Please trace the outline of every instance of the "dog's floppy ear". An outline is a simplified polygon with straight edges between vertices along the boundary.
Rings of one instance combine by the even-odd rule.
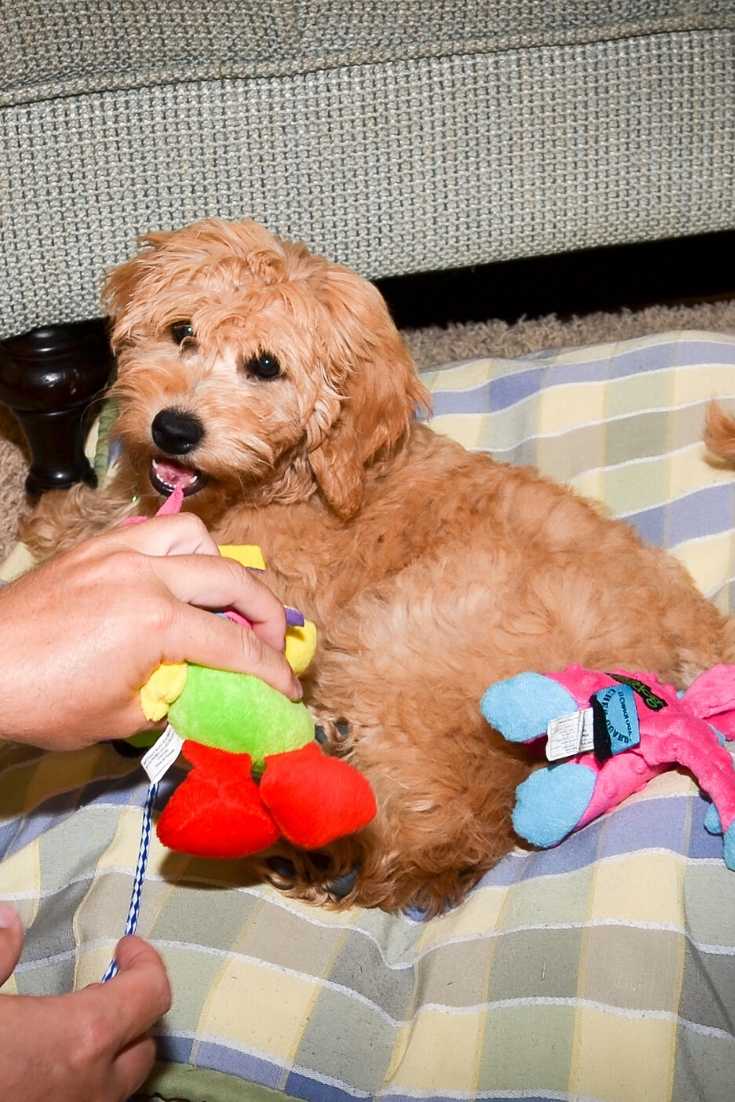
[[[366,465],[382,454],[387,454],[405,436],[417,407],[430,408],[428,393],[416,375],[414,363],[391,318],[382,296],[373,285],[345,268],[330,265],[321,273],[320,296],[326,316],[323,336],[325,388],[308,431],[309,440],[316,443],[309,452],[310,465],[322,495],[337,515],[346,520],[358,511],[363,499]]]
[[[150,271],[150,259],[172,234],[168,231],[147,233],[140,241],[140,251],[135,257],[118,265],[107,274],[102,291],[102,300],[111,324],[111,339],[113,350],[117,351],[134,329],[135,317],[130,308],[136,291],[141,281]]]

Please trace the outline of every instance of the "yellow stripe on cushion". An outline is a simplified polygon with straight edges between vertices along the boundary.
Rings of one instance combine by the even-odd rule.
[[[541,406],[536,421],[534,435],[556,434],[610,419],[642,414],[648,411],[668,412],[676,408],[707,401],[716,394],[726,393],[725,382],[731,380],[733,368],[730,364],[699,365],[694,364],[660,370],[655,373],[655,387],[649,375],[631,375],[616,379],[551,386],[540,392]]]
[[[17,984],[14,973],[11,975],[4,984],[0,985],[0,995],[11,995],[18,994]]]
[[[35,565],[35,561],[26,545],[22,543],[18,543],[14,547],[9,555],[0,566],[0,581],[9,582],[19,577],[30,569]]]
[[[670,1102],[677,1030],[675,1017],[654,1017],[644,1011],[619,1014],[611,1010],[581,1005],[576,1008],[574,1044],[569,1089],[572,1097],[591,1098],[602,1102]]]
[[[732,470],[712,467],[705,459],[705,449],[699,441],[674,451],[586,471],[569,481],[580,494],[602,500],[618,515],[624,515],[667,504],[675,499],[712,485],[729,484],[733,478]]]
[[[410,1025],[404,1026],[399,1030],[386,1082],[394,1091],[425,1092],[432,1095],[451,1094],[466,1094],[473,1097],[478,1087],[479,1048],[485,1031],[485,1010],[481,1006],[460,1012],[428,1007],[420,1010]]]
[[[430,923],[425,923],[415,943],[415,954],[419,955],[452,942],[473,939],[477,937],[487,936],[488,932],[497,928],[501,914],[506,903],[509,890],[508,886],[490,885],[479,887],[458,909],[436,917]]]
[[[430,391],[444,391],[459,393],[481,386],[494,379],[511,376],[532,370],[537,366],[531,361],[517,361],[487,358],[437,369],[430,369],[420,372],[421,378]]]
[[[93,944],[80,944],[75,927],[75,937],[77,937],[77,957],[74,982],[74,990],[80,990],[94,983],[98,983],[109,964],[122,931],[105,930],[98,941]]]
[[[255,960],[229,957],[225,961],[210,991],[198,1024],[197,1035],[201,1040],[210,1039],[237,1045],[288,1065],[294,1058],[313,1004],[322,987],[321,980],[290,972]],[[233,993],[248,993],[246,998],[237,999],[237,1013],[233,1013]]]
[[[665,412],[709,401],[715,394],[724,399],[731,397],[725,384],[732,378],[732,364],[693,364],[657,370],[653,386],[650,374],[633,375],[615,379],[549,385],[501,410],[445,414],[433,418],[430,423],[433,429],[458,441],[468,448],[500,452],[509,450],[524,440],[558,436],[584,427],[603,424],[611,419],[642,415],[648,412]],[[441,379],[436,385],[437,391],[449,390]],[[553,365],[549,365],[549,371],[553,381]],[[489,376],[479,383],[491,381]]]
[[[120,807],[114,837],[97,859],[95,879],[98,879],[101,873],[110,869],[130,870],[131,876],[135,871],[140,843],[142,820],[142,808],[135,806]],[[169,851],[161,845],[153,832],[150,841],[150,850],[148,872],[153,875],[161,875]],[[97,807],[86,809],[92,823],[91,814],[104,811],[108,816],[112,813],[107,809]]]
[[[679,929],[685,926],[685,917],[683,913],[683,880],[686,858],[672,852],[657,851],[625,853],[625,860],[611,857],[597,861],[589,903],[589,918],[592,922],[617,921],[622,923],[663,925]]]
[[[432,419],[430,423],[432,430],[438,433],[456,441],[469,450],[477,450],[490,451],[494,447],[501,446],[497,441],[493,425],[493,416],[486,414],[452,414],[439,416]]]
[[[37,903],[41,888],[39,840],[37,839],[0,861],[0,898],[9,899],[32,899]]]
[[[735,556],[735,530],[730,529],[710,536],[686,541],[673,548],[673,552],[684,564],[690,572],[701,591],[707,595],[714,593],[734,573],[733,564]]]

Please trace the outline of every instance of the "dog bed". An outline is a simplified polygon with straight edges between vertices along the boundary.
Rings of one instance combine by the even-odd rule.
[[[546,853],[514,851],[483,879],[461,906],[432,922],[358,909],[336,914],[291,901],[269,887],[239,887],[237,864],[207,863],[164,852],[155,842],[143,896],[139,931],[162,952],[173,979],[174,1007],[158,1028],[160,1064],[140,1097],[225,1102],[283,1097],[328,1102],[341,1100],[588,1099],[598,1102],[725,1102],[732,1098],[735,1061],[735,877],[721,861],[721,841],[703,830],[705,804],[688,776],[669,772],[616,810]],[[735,335],[683,332],[585,349],[542,354],[515,361],[478,360],[433,370],[424,375],[435,397],[434,429],[510,462],[530,464],[596,498],[684,560],[702,589],[725,611],[732,606],[735,575],[735,473],[706,463],[701,436],[705,404],[715,394],[735,409]],[[59,756],[8,745],[0,749],[0,897],[17,903],[28,931],[22,962],[4,990],[32,994],[65,992],[100,978],[122,928],[135,867],[145,786],[138,767],[105,746]]]

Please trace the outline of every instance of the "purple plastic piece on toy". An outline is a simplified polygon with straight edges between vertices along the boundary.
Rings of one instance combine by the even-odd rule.
[[[303,627],[305,623],[304,615],[296,609],[286,606],[285,610],[286,614],[286,622],[289,627]]]

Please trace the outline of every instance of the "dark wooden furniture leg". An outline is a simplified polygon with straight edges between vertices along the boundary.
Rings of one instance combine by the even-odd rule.
[[[70,324],[42,327],[0,343],[0,400],[13,410],[26,434],[32,454],[32,463],[25,487],[32,498],[52,489],[65,489],[78,482],[96,485],[95,474],[84,454],[84,438],[89,422],[91,401],[104,389],[112,374],[113,360],[103,319]]]

